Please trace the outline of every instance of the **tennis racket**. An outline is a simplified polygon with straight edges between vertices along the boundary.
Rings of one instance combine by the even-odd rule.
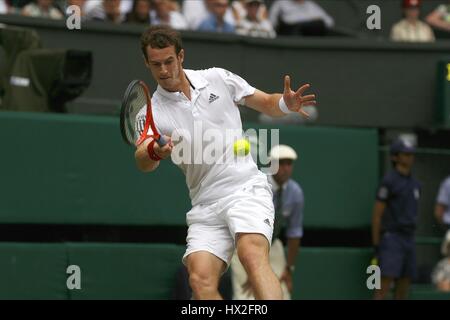
[[[142,80],[133,80],[128,86],[124,95],[121,108],[120,121],[120,126],[122,137],[127,144],[137,146],[141,144],[147,137],[153,137],[160,147],[165,146],[167,142],[162,135],[158,132],[154,123],[150,96],[148,87]],[[147,108],[145,114],[140,114],[138,119],[137,116],[143,107]],[[152,135],[147,135],[150,128],[152,132]]]

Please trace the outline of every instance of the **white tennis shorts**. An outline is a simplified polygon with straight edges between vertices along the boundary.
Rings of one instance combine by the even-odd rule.
[[[229,266],[235,247],[235,235],[238,233],[258,233],[264,235],[267,239],[270,246],[272,240],[274,217],[274,209],[272,199],[272,191],[266,177],[261,175],[247,182],[233,194],[227,195],[215,202],[208,204],[200,204],[193,207],[187,214],[186,218],[188,227],[187,244],[187,248],[182,260],[186,265],[186,257],[193,252],[202,251],[210,252],[225,262]]]

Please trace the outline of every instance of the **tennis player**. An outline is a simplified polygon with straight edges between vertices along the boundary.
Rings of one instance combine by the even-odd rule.
[[[269,251],[274,225],[274,209],[272,201],[272,192],[266,176],[258,169],[250,154],[238,162],[224,159],[210,164],[187,160],[178,164],[186,176],[186,182],[189,189],[192,206],[186,217],[188,227],[187,248],[182,260],[187,268],[194,299],[221,299],[218,289],[219,279],[229,265],[236,245],[238,256],[247,273],[256,299],[282,299],[281,284],[269,265]],[[153,116],[157,130],[169,140],[175,135],[181,136],[184,144],[188,144],[193,153],[191,159],[197,159],[202,149],[197,147],[200,143],[193,138],[200,122],[202,131],[213,129],[242,131],[242,123],[237,105],[241,104],[273,117],[280,117],[293,112],[307,116],[301,107],[305,105],[315,105],[315,94],[303,95],[310,86],[306,83],[296,91],[290,90],[290,77],[284,76],[284,94],[268,94],[251,86],[242,78],[224,69],[188,70],[182,67],[185,55],[179,34],[173,29],[163,26],[152,26],[141,36],[141,46],[145,64],[158,84],[152,98]],[[137,147],[135,157],[139,169],[148,172],[155,170],[162,159],[169,158],[177,145],[171,142],[162,147],[149,138]],[[233,149],[231,144],[225,146],[225,153]],[[137,116],[138,123],[142,114]]]

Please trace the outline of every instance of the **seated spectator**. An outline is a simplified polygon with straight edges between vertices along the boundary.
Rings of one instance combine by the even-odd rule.
[[[4,0],[0,0],[0,14],[7,14],[9,11],[9,7],[8,3]]]
[[[172,1],[168,0],[153,0],[153,9],[151,12],[151,19],[153,25],[166,25],[179,30],[187,29],[188,27],[187,23],[185,19],[182,14],[174,10],[173,11],[173,6]]]
[[[85,9],[87,0],[67,0],[65,4],[62,8],[65,15],[67,15],[67,8],[73,5],[78,6],[80,9],[80,13],[82,18],[86,17],[85,16]]]
[[[284,0],[280,1],[275,1],[270,9],[269,17],[278,34],[283,35],[321,36],[326,35],[328,29],[334,26],[334,21],[319,5],[312,1],[308,0]]]
[[[237,25],[241,21],[245,19],[247,15],[247,0],[234,0],[231,5],[231,7],[235,16]],[[260,0],[261,4],[258,9],[257,15],[258,19],[263,20],[268,19],[268,13],[266,5],[265,5],[263,0]]]
[[[184,0],[182,4],[182,11],[185,18],[188,24],[188,28],[192,30],[197,30],[199,26],[210,14],[210,10],[214,1],[215,0]],[[226,22],[235,27],[236,21],[236,16],[233,12],[232,8],[229,7],[226,11],[224,19]]]
[[[197,30],[201,31],[210,32],[235,33],[235,27],[229,23],[224,19],[226,12],[229,7],[228,0],[211,0],[210,7],[211,14],[201,23]]]
[[[151,5],[150,0],[133,0],[133,5],[131,11],[127,13],[125,18],[125,22],[130,23],[144,24],[148,24],[148,26],[151,22],[150,15]]]
[[[103,7],[103,0],[87,0],[85,6],[85,10],[87,17],[95,15],[104,10]],[[120,11],[123,16],[124,16],[129,12],[133,9],[132,8],[133,2],[129,0],[125,0],[120,2]]]
[[[434,28],[440,30],[447,32],[450,32],[450,1],[448,1],[448,4],[443,4],[438,7],[425,18],[426,22]]]
[[[28,5],[24,6],[21,13],[25,16],[36,17],[55,19],[62,19],[63,15],[57,8],[53,6],[53,0],[35,0],[37,1],[28,4]]]
[[[390,36],[391,40],[401,42],[433,42],[435,39],[434,34],[430,26],[423,22],[419,20],[421,1],[419,0],[404,0],[402,5],[404,14],[404,18],[392,27]]]
[[[437,220],[446,230],[450,230],[450,175],[441,183],[439,190],[436,201],[435,208],[435,216]]]
[[[121,12],[120,8],[121,4],[121,0],[103,0],[101,8],[97,8],[97,10],[92,10],[89,15],[88,19],[96,21],[112,22],[118,24],[122,23],[124,20],[124,16]]]
[[[442,244],[441,251],[442,255],[446,257],[441,260],[437,264],[432,273],[432,281],[438,290],[446,292],[450,292],[450,229],[446,235]]]
[[[246,10],[247,14],[246,17],[238,22],[236,29],[236,33],[242,35],[256,37],[275,38],[276,34],[269,20],[267,19],[259,18],[258,14],[260,7],[264,4],[263,0],[245,0]]]

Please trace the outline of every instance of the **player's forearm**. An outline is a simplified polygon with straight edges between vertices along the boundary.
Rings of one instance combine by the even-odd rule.
[[[372,243],[374,246],[378,246],[380,242],[381,232],[381,227],[382,217],[384,213],[386,207],[386,203],[382,201],[378,200],[375,203],[373,211],[372,222]]]
[[[267,114],[272,117],[282,117],[286,115],[280,108],[279,103],[283,95],[278,93],[274,93],[276,94],[270,94],[268,99],[267,106],[268,113]]]
[[[150,158],[148,154],[147,148],[150,141],[145,141],[136,149],[135,156],[136,164],[139,170],[143,172],[150,172],[155,170],[159,165],[159,161],[155,161],[151,159]]]
[[[374,212],[372,220],[372,243],[374,246],[378,246],[380,242],[381,224],[381,215],[376,212]]]
[[[287,264],[288,266],[292,266],[295,265],[296,258],[299,251],[301,240],[301,238],[289,238],[287,242],[288,250],[287,260]]]
[[[450,23],[447,22],[442,20],[438,14],[431,14],[430,16],[426,18],[426,22],[430,25],[435,28],[446,30],[450,30]]]
[[[435,217],[439,223],[443,223],[443,218],[445,210],[445,206],[444,206],[440,204],[436,204],[435,209],[435,213],[434,211]]]
[[[286,115],[279,107],[279,102],[283,94],[274,93],[276,94],[268,94],[258,90],[253,96],[246,98],[246,105],[251,108],[255,110],[271,117],[282,117]]]

